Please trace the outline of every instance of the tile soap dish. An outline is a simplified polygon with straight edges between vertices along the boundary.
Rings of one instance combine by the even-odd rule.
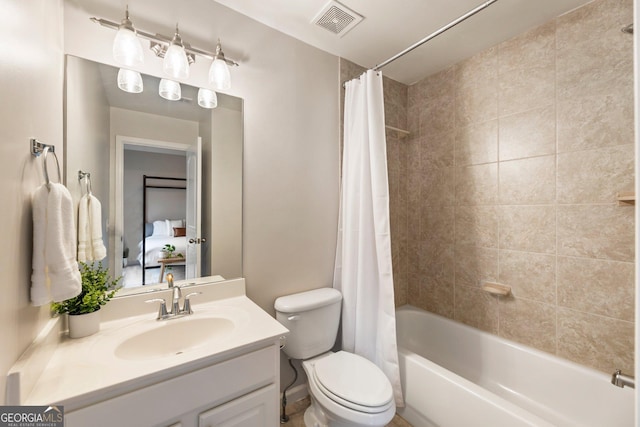
[[[502,296],[507,296],[511,294],[511,286],[507,285],[489,282],[485,282],[482,286],[483,290],[493,295]]]

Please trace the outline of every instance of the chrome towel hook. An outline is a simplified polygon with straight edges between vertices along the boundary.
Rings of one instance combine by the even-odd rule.
[[[91,173],[87,172],[84,172],[80,170],[78,172],[78,180],[81,182],[84,178],[86,181],[85,180],[86,188],[86,192],[88,195],[92,195]]]

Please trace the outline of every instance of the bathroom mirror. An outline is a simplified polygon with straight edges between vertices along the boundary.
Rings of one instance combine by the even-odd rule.
[[[195,283],[197,277],[212,276],[220,280],[242,277],[242,187],[243,99],[217,93],[217,108],[202,108],[198,102],[198,88],[182,84],[180,100],[170,101],[159,96],[160,78],[142,75],[142,93],[129,93],[118,88],[118,68],[68,55],[66,59],[65,127],[65,181],[76,204],[88,191],[101,202],[102,233],[108,256],[102,262],[114,277],[122,277],[123,289],[117,294],[124,295],[166,288],[166,273],[171,272],[178,281],[184,279],[184,284]],[[167,244],[176,248],[172,255],[163,250]]]

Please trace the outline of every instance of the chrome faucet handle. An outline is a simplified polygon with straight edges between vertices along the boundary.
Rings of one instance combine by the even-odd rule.
[[[184,298],[184,304],[183,306],[182,313],[189,314],[193,314],[193,310],[192,310],[190,301],[190,297],[198,295],[199,295],[203,292],[195,292],[187,294]]]
[[[157,318],[158,320],[166,318],[168,315],[166,304],[165,300],[161,298],[153,298],[155,299],[150,299],[145,301],[145,303],[149,303],[160,302],[159,310],[158,313]]]
[[[179,286],[174,286],[173,289],[172,310],[171,314],[175,315],[180,313],[180,309],[179,305],[180,299],[182,295],[181,290]]]

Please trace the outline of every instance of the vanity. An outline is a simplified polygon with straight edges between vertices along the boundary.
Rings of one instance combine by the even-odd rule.
[[[151,294],[134,295],[115,299],[105,307],[100,332],[86,338],[72,339],[61,333],[60,319],[54,319],[10,371],[7,383],[7,404],[34,405],[64,405],[65,427],[103,426],[169,426],[173,427],[220,426],[278,426],[280,341],[288,332],[281,324],[246,297],[244,278],[227,281],[190,286],[182,292],[201,292],[191,297],[193,314],[170,320],[156,320],[158,303],[145,304]],[[153,298],[162,298],[171,303],[171,292],[167,290],[152,293]]]

